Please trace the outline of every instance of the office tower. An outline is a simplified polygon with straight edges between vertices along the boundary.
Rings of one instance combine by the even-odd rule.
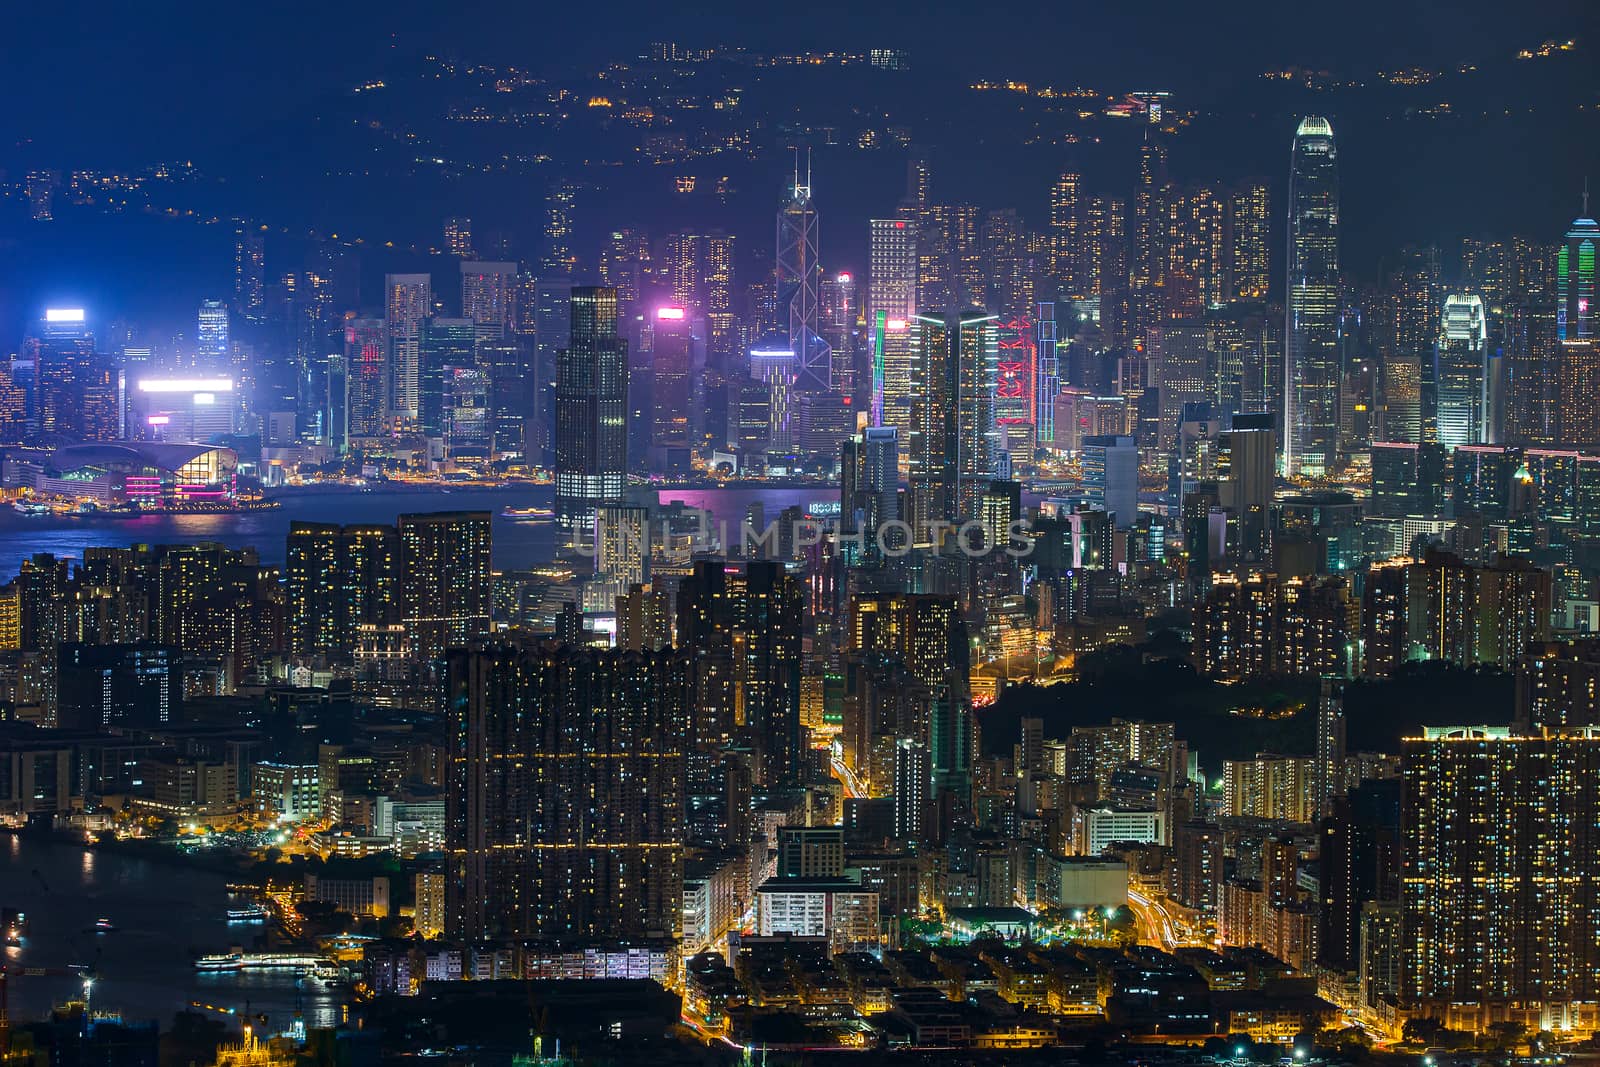
[[[1230,515],[1237,528],[1235,546],[1242,559],[1264,560],[1268,545],[1268,515],[1273,496],[1276,468],[1276,437],[1271,413],[1234,416],[1230,428],[1219,433],[1216,471],[1219,503]]]
[[[1049,216],[1050,234],[1049,238],[1050,272],[1056,283],[1056,295],[1061,298],[1088,295],[1090,280],[1085,270],[1086,250],[1081,202],[1082,175],[1068,171],[1058,176],[1050,191]]]
[[[31,362],[33,373],[33,394],[30,421],[40,433],[60,435],[80,441],[112,441],[122,436],[120,401],[122,375],[109,358],[96,353],[94,335],[88,327],[83,309],[48,308],[36,334],[24,343],[24,361]]]
[[[344,331],[345,400],[343,425],[331,426],[330,438],[344,447],[349,438],[369,438],[381,436],[389,429],[389,384],[388,361],[389,339],[386,325],[383,319],[352,319],[346,323]]]
[[[793,389],[798,392],[825,392],[831,389],[831,354],[820,335],[818,293],[820,266],[818,259],[819,216],[811,201],[810,157],[808,150],[804,180],[800,176],[797,152],[795,174],[789,190],[789,197],[777,215],[776,299],[780,315],[786,319],[789,349],[794,358]]]
[[[546,191],[544,219],[544,253],[542,275],[571,276],[576,272],[576,256],[573,249],[575,208],[580,187],[575,181],[561,180],[551,184]]]
[[[1600,738],[1581,728],[1550,730],[1541,735],[1514,734],[1508,727],[1424,727],[1422,737],[1404,742],[1403,937],[1401,1007],[1408,1015],[1437,1017],[1451,1027],[1480,1030],[1509,1010],[1549,1020],[1556,1029],[1592,1018],[1593,1002],[1600,997],[1600,910],[1595,904],[1599,792],[1591,786],[1600,772]]]
[[[476,326],[470,319],[434,317],[426,320],[420,326],[417,344],[417,427],[427,437],[444,437],[446,424],[447,384],[453,367],[474,367],[476,360]]]
[[[264,254],[264,239],[259,228],[245,219],[234,218],[234,253],[233,264],[234,296],[233,309],[248,319],[256,319],[262,316],[265,303]]]
[[[1215,393],[1213,379],[1215,337],[1211,329],[1196,322],[1173,322],[1150,327],[1146,332],[1148,349],[1159,391],[1159,437],[1155,444],[1161,452],[1170,452],[1176,441],[1179,424],[1183,421],[1186,407],[1206,403]]]
[[[197,317],[195,368],[213,374],[232,368],[232,361],[229,328],[229,314],[227,306],[220,300],[204,300],[200,306]]]
[[[535,340],[525,332],[498,339],[488,339],[477,342],[477,371],[488,386],[488,422],[487,431],[491,453],[496,459],[520,459],[526,457],[532,432],[530,421],[534,413],[535,385],[532,361],[535,351]]]
[[[677,599],[677,643],[690,651],[694,708],[693,736],[697,752],[715,752],[735,739],[755,752],[754,779],[770,788],[798,783],[801,774],[803,740],[800,719],[800,659],[804,603],[802,585],[777,562],[751,560],[742,574],[731,574],[721,560],[698,561],[692,575],[681,583]]]
[[[914,225],[903,219],[872,219],[869,223],[869,261],[867,307],[867,318],[870,326],[877,312],[882,311],[891,319],[909,320],[916,311],[917,264],[917,233]]]
[[[534,650],[492,645],[485,648],[451,650],[447,675],[447,729],[457,756],[450,764],[446,790],[446,933],[455,939],[538,938],[569,942],[586,938],[674,937],[682,902],[685,759],[689,712],[682,656],[675,653],[612,652],[549,646]]]
[[[570,299],[571,330],[569,344],[557,356],[555,448],[555,494],[559,543],[564,549],[574,549],[591,539],[595,507],[621,502],[626,475],[627,345],[617,334],[616,291],[597,287],[574,287]]]
[[[19,382],[15,361],[0,357],[0,445],[21,443],[28,430],[29,413],[28,408],[29,398],[27,392]],[[25,374],[31,376],[31,368],[27,368]]]
[[[1362,912],[1373,902],[1397,902],[1400,894],[1402,781],[1396,778],[1367,781],[1347,794],[1333,797],[1323,817],[1320,835],[1320,926],[1316,959],[1321,965],[1348,973],[1360,970]]]
[[[994,324],[997,355],[993,415],[996,426],[995,449],[996,462],[1010,458],[1010,449],[1014,447],[1030,458],[1034,439],[1035,390],[1037,378],[1036,325],[1027,313],[1004,317]]]
[[[897,430],[892,426],[869,426],[843,444],[841,459],[841,504],[840,527],[844,532],[865,534],[870,541],[884,523],[898,520],[898,460],[899,444]]]
[[[1490,443],[1488,412],[1492,380],[1488,371],[1487,328],[1484,304],[1478,295],[1452,294],[1446,298],[1434,355],[1435,417],[1438,443],[1450,449],[1467,444]]]
[[[1138,520],[1138,452],[1133,437],[1120,435],[1101,435],[1084,438],[1082,442],[1083,483],[1085,494],[1090,500],[1101,505],[1112,515],[1117,529],[1130,529]]]
[[[649,378],[646,396],[649,406],[647,421],[649,442],[654,450],[651,466],[657,470],[686,469],[688,464],[687,454],[680,460],[667,458],[668,452],[688,450],[693,444],[691,428],[693,355],[692,325],[685,308],[668,306],[655,309],[651,332],[652,349],[649,355]],[[646,457],[634,457],[636,463]]]
[[[446,454],[454,460],[464,462],[486,462],[491,458],[494,448],[494,426],[491,415],[491,385],[488,373],[476,366],[448,367],[444,384],[445,414],[443,432]],[[492,341],[484,344],[499,344],[504,342]]]
[[[1062,386],[1054,303],[1040,303],[1036,309],[1036,359],[1037,373],[1034,396],[1035,402],[1035,445],[1048,445],[1055,440],[1056,430],[1055,407]]]
[[[464,259],[472,259],[475,254],[473,246],[473,224],[471,218],[458,216],[445,219],[443,227],[444,250],[448,255]]]
[[[517,267],[515,263],[468,260],[460,264],[462,295],[461,299],[462,317],[474,322],[478,338],[501,338],[510,331],[515,304],[514,294],[517,286]]]
[[[1588,194],[1585,190],[1583,213],[1570,227],[1558,252],[1556,284],[1557,318],[1557,338],[1561,341],[1584,341],[1600,339],[1600,330],[1596,326],[1596,251],[1600,244],[1600,224],[1588,216]]]
[[[1270,287],[1271,259],[1271,228],[1269,187],[1264,180],[1251,180],[1239,184],[1228,194],[1224,257],[1224,276],[1223,291],[1225,300],[1266,300]]]
[[[919,315],[914,318],[912,412],[909,446],[914,536],[920,541],[928,535],[928,524],[973,516],[983,486],[992,476],[997,452],[994,413],[994,393],[998,360],[996,317],[979,308],[938,316]]]
[[[533,364],[533,425],[529,446],[530,455],[536,463],[551,464],[554,456],[556,382],[558,377],[559,352],[570,342],[572,282],[566,279],[540,279],[535,285],[534,331],[535,335],[535,354]]]
[[[1284,470],[1290,475],[1331,473],[1338,454],[1339,347],[1338,342],[1339,277],[1339,196],[1336,147],[1331,126],[1324,118],[1313,116],[1302,119],[1293,140],[1289,187],[1288,237],[1289,247],[1286,292]]]
[[[133,644],[62,644],[54,655],[58,663],[57,727],[101,733],[114,730],[153,730],[175,724],[182,719],[183,681],[178,648],[146,642]]]
[[[857,364],[861,354],[858,342],[858,318],[860,311],[860,289],[854,275],[848,272],[840,272],[821,281],[819,292],[819,319],[822,336],[832,354],[832,389],[854,409],[851,413],[871,410],[870,378],[863,378]]]
[[[395,416],[408,425],[419,417],[420,340],[424,323],[432,313],[433,299],[430,274],[388,274],[385,279],[385,320],[388,326],[390,372],[389,393],[391,407]]]
[[[446,649],[484,639],[490,633],[491,567],[491,514],[487,512],[439,512],[400,515],[398,526],[400,546],[400,611],[410,655],[425,662],[441,659]]]

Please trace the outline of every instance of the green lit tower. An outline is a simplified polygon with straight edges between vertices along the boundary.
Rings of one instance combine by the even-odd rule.
[[[1587,189],[1584,195],[1582,215],[1573,222],[1558,253],[1557,272],[1558,305],[1557,310],[1557,337],[1559,341],[1582,341],[1596,338],[1595,317],[1595,269],[1596,249],[1600,242],[1600,225],[1589,215]]]

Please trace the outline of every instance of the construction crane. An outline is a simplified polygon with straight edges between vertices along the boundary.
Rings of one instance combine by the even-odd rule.
[[[10,981],[15,978],[32,977],[80,977],[83,981],[86,1006],[93,979],[93,973],[90,965],[76,965],[65,967],[37,967],[0,964],[0,1063],[4,1063],[10,1056],[10,1027],[8,1011],[8,996]]]

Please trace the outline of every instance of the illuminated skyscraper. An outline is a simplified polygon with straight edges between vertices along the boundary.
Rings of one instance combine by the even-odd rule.
[[[616,290],[597,287],[574,287],[570,299],[571,332],[568,346],[558,354],[555,399],[555,493],[559,544],[565,551],[592,539],[595,507],[621,502],[626,475],[627,345],[618,335]]]
[[[909,452],[913,527],[918,541],[927,536],[929,525],[975,515],[978,498],[993,473],[995,450],[994,391],[998,358],[996,317],[978,308],[939,316],[917,315],[913,321],[912,401]]]
[[[1435,417],[1439,444],[1451,449],[1466,444],[1492,443],[1487,432],[1491,381],[1488,371],[1487,330],[1484,304],[1478,295],[1451,294],[1445,301],[1440,329],[1434,353]]]
[[[1600,330],[1596,326],[1596,255],[1600,242],[1600,224],[1588,216],[1588,195],[1585,191],[1583,216],[1573,222],[1558,253],[1557,266],[1557,338],[1563,341],[1582,341],[1600,338]]]
[[[31,424],[44,434],[57,434],[80,441],[114,440],[123,437],[120,398],[123,376],[110,359],[95,352],[95,340],[82,309],[48,308],[36,334],[24,343],[23,362],[31,361],[34,378]]]
[[[579,187],[576,182],[564,180],[553,183],[547,190],[545,208],[545,249],[543,271],[545,275],[570,276],[575,273],[576,259],[573,247],[574,216]]]
[[[388,392],[389,378],[387,357],[389,342],[386,325],[383,319],[353,319],[346,323],[344,334],[344,355],[346,376],[345,409],[345,425],[332,427],[332,438],[342,444],[351,437],[375,437],[384,434],[388,428]]]
[[[212,373],[224,372],[231,367],[231,350],[229,332],[229,313],[225,304],[218,300],[207,300],[202,302],[197,317],[195,365],[198,369]]]
[[[648,418],[650,444],[655,448],[663,450],[684,449],[690,447],[691,407],[690,403],[693,342],[690,319],[685,308],[667,306],[656,309],[652,326],[648,399],[650,407]]]
[[[1290,474],[1319,474],[1332,469],[1338,453],[1340,367],[1338,329],[1339,289],[1339,191],[1334,134],[1326,119],[1312,115],[1301,120],[1293,142],[1289,184],[1288,263],[1286,301],[1284,469]]]
[[[395,416],[407,423],[417,420],[420,405],[419,388],[420,338],[424,321],[432,314],[431,274],[388,274],[385,279],[385,312],[389,335],[390,380],[389,385],[390,408]]]
[[[1034,395],[1035,407],[1035,445],[1047,445],[1055,439],[1055,404],[1061,390],[1061,379],[1056,332],[1055,303],[1037,304],[1036,321],[1036,382]]]
[[[1454,1029],[1483,1030],[1510,1011],[1517,1019],[1546,1020],[1548,1026],[1592,1028],[1600,987],[1600,916],[1592,888],[1600,878],[1596,832],[1600,819],[1594,782],[1600,775],[1600,732],[1584,727],[1553,728],[1535,736],[1519,734],[1506,727],[1428,727],[1404,744],[1402,1009],[1410,1017],[1435,1017]]]
[[[471,218],[458,216],[445,219],[443,230],[445,252],[449,255],[469,260],[474,257],[473,240],[473,224]]]
[[[1082,175],[1069,171],[1061,174],[1051,188],[1049,207],[1051,273],[1056,280],[1057,296],[1066,297],[1088,294],[1089,281],[1085,268],[1081,195]]]
[[[795,174],[789,197],[777,215],[776,299],[780,315],[786,316],[789,347],[794,356],[793,388],[799,392],[827,392],[831,387],[831,354],[819,330],[819,301],[820,265],[818,258],[819,216],[811,200],[810,160],[808,151],[804,180],[800,176],[797,154]]]
[[[1242,183],[1233,189],[1228,198],[1224,261],[1224,300],[1266,300],[1270,286],[1270,234],[1271,228],[1268,185],[1263,181],[1253,180]]]
[[[400,559],[400,609],[409,653],[422,661],[440,660],[447,649],[485,639],[490,632],[491,568],[491,514],[487,512],[441,512],[401,515],[398,522]]]
[[[466,261],[460,265],[462,286],[462,317],[473,320],[479,337],[502,338],[511,328],[517,273],[516,263],[509,262]]]
[[[474,366],[476,350],[476,326],[470,319],[434,317],[422,323],[419,330],[418,349],[417,426],[422,433],[430,437],[443,437],[445,424],[446,386],[449,368]]]
[[[343,525],[298,521],[290,524],[286,553],[287,621],[289,652],[300,655],[350,656],[356,647],[357,631],[362,624],[387,625],[400,621],[399,540],[396,527],[381,525]]]
[[[233,265],[234,287],[234,309],[246,318],[255,319],[262,315],[265,303],[264,254],[264,239],[259,229],[247,220],[235,218],[234,223],[234,260]]]
[[[1146,328],[1160,320],[1163,314],[1163,293],[1167,279],[1167,236],[1169,231],[1167,203],[1170,192],[1167,173],[1167,147],[1159,136],[1147,128],[1141,145],[1139,179],[1134,204],[1133,255],[1131,280],[1135,339],[1142,339]]]

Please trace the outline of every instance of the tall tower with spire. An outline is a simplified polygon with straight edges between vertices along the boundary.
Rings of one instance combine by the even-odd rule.
[[[1600,244],[1600,226],[1590,214],[1588,184],[1586,180],[1583,194],[1582,213],[1571,225],[1559,250],[1557,264],[1557,336],[1559,341],[1583,341],[1597,338],[1596,317],[1596,251]]]
[[[1340,354],[1339,349],[1339,192],[1336,145],[1331,125],[1324,117],[1308,116],[1301,120],[1292,143],[1289,200],[1286,296],[1284,470],[1287,476],[1331,472],[1337,458],[1339,439]]]
[[[797,392],[822,393],[831,389],[831,348],[819,333],[819,293],[821,270],[818,258],[819,215],[812,203],[810,152],[807,148],[803,177],[801,170],[799,149],[795,154],[794,174],[788,197],[777,215],[776,296],[780,315],[787,315],[789,348],[794,358],[794,387]]]

